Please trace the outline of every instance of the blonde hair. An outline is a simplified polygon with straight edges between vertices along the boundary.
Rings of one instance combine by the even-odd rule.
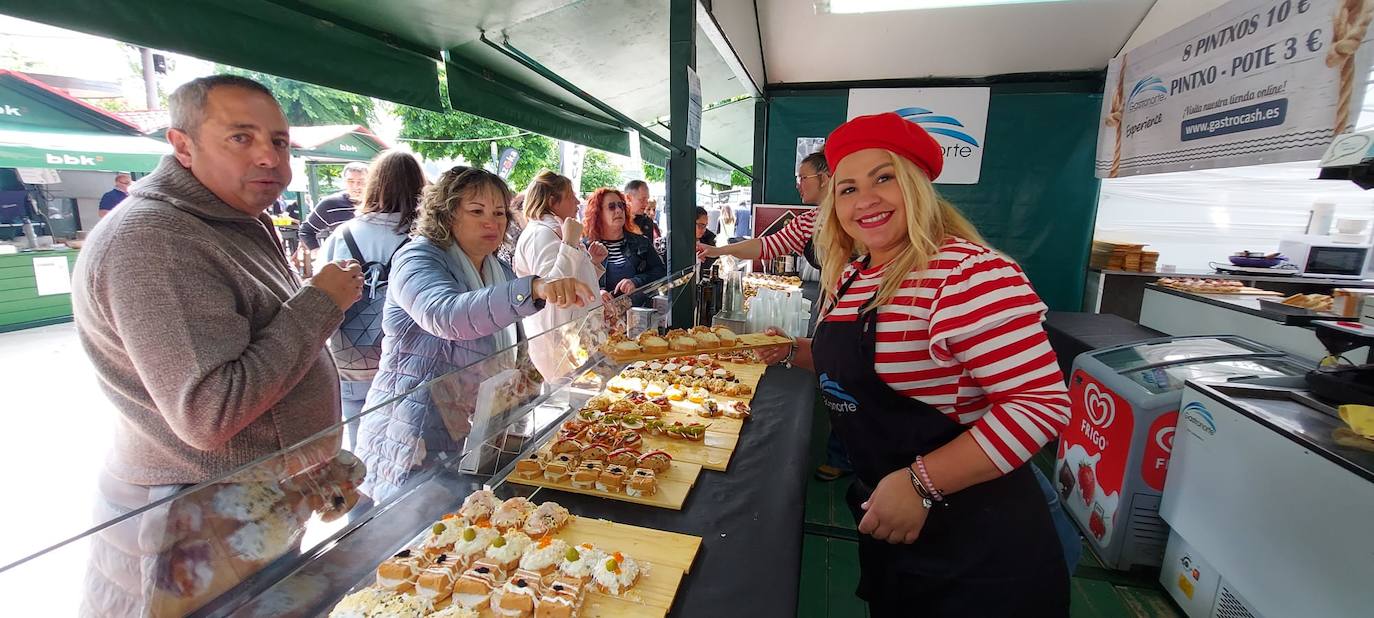
[[[499,206],[506,209],[513,196],[505,181],[495,174],[481,169],[457,166],[442,174],[435,183],[426,187],[421,200],[419,215],[415,223],[415,233],[428,239],[447,250],[454,241],[452,232],[453,224],[457,218],[456,213],[464,200],[483,191],[489,192],[497,197]],[[513,219],[507,216],[507,231]]]
[[[524,194],[523,213],[527,219],[533,221],[541,219],[545,215],[553,213],[553,205],[562,199],[565,192],[573,190],[571,179],[548,170],[543,170],[532,179]]]
[[[896,294],[909,273],[925,270],[948,237],[958,237],[983,246],[987,245],[975,228],[952,204],[941,197],[925,174],[910,161],[896,154],[889,152],[903,200],[909,243],[885,268],[875,299],[868,307],[872,310],[889,303]],[[816,238],[816,247],[823,250],[822,265],[822,280],[828,305],[835,302],[841,276],[855,254],[869,254],[869,248],[848,235],[842,227],[835,210],[835,182],[833,177],[825,188],[818,218],[822,223]]]

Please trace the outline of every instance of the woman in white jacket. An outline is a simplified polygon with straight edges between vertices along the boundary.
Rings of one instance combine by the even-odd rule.
[[[524,213],[528,222],[516,243],[512,267],[519,276],[535,275],[547,279],[573,277],[594,289],[598,288],[608,250],[598,242],[584,247],[581,241],[583,227],[576,217],[579,204],[570,179],[550,171],[543,171],[534,178],[524,194]],[[588,316],[594,307],[571,306],[560,308],[551,306],[524,320],[525,333],[531,340],[530,351],[531,359],[546,379],[552,380],[563,376],[580,364],[572,355],[573,342],[568,339],[575,334],[579,336],[600,331],[600,327],[580,328],[568,327],[562,336],[554,335],[539,338],[538,334]],[[591,342],[583,342],[581,347],[590,348]]]

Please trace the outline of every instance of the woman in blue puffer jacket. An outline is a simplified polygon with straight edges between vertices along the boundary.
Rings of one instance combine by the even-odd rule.
[[[550,303],[560,308],[592,302],[593,291],[573,278],[543,280],[534,276],[518,278],[495,254],[505,238],[511,194],[503,180],[488,171],[460,166],[446,172],[424,192],[414,238],[393,257],[383,321],[384,340],[379,370],[368,393],[366,410],[378,409],[363,417],[356,450],[369,472],[360,490],[380,503],[404,488],[413,471],[461,455],[477,393],[476,386],[487,372],[470,369],[425,388],[416,388],[428,381],[483,361],[497,351],[509,348],[518,340],[518,323]]]

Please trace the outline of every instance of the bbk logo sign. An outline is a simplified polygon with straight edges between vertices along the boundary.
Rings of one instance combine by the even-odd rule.
[[[858,116],[892,112],[922,127],[942,148],[944,160],[943,171],[935,181],[940,184],[978,184],[983,154],[990,96],[989,88],[968,87],[955,88],[851,89],[849,95],[848,118],[852,119]]]
[[[86,166],[94,167],[99,162],[99,158],[83,155],[74,155],[45,153],[45,159],[47,164],[54,165]]]
[[[25,116],[23,108],[6,104],[0,104],[0,116],[21,117]]]
[[[348,144],[344,143],[339,145],[340,150],[346,152],[357,152],[359,151],[358,147]]]

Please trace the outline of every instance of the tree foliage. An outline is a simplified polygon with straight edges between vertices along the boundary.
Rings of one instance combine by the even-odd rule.
[[[748,187],[752,185],[752,179],[736,170],[732,169],[731,176],[731,185],[735,187]],[[751,176],[753,173],[753,168],[751,164],[744,167],[749,173]]]
[[[258,72],[217,64],[217,72],[244,76],[259,82],[272,91],[282,107],[288,121],[293,126],[314,126],[340,124],[356,124],[369,125],[375,116],[375,101],[368,97]]]
[[[645,162],[643,165],[644,180],[648,182],[663,182],[667,176],[664,168]]]
[[[620,184],[621,172],[620,168],[614,164],[604,151],[589,149],[584,158],[580,190],[584,195],[602,187],[609,187],[618,188]]]

